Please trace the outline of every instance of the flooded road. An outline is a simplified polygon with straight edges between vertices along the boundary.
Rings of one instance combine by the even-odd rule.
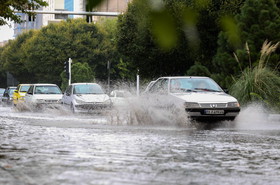
[[[226,122],[215,125],[211,128],[205,127],[198,123],[191,123],[184,126],[152,124],[138,125],[118,125],[109,123],[107,118],[99,116],[87,115],[73,115],[66,112],[46,112],[42,113],[24,112],[17,112],[8,107],[0,107],[0,184],[14,185],[23,184],[31,184],[54,185],[59,184],[95,185],[152,184],[158,185],[167,184],[190,184],[194,185],[199,184],[280,184],[280,120],[267,119],[267,115],[256,109],[247,109],[242,112],[235,122]]]

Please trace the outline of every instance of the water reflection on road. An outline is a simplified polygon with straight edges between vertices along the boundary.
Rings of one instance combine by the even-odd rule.
[[[199,123],[189,124],[185,126],[137,125],[112,125],[103,117],[94,117],[90,115],[72,115],[65,112],[49,112],[45,113],[17,112],[5,107],[0,107],[0,184],[14,185],[19,184],[98,184],[154,184],[158,185],[165,184],[279,184],[280,174],[280,123],[276,121],[258,121],[258,128],[255,128],[241,115],[234,127],[233,122],[229,122],[217,125],[211,129],[203,129]]]

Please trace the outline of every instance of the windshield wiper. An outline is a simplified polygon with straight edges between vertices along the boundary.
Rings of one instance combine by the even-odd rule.
[[[197,92],[197,91],[190,89],[180,88],[176,88],[178,89],[173,89],[172,92],[175,93],[189,92]]]
[[[207,91],[212,92],[223,92],[221,91],[212,89],[204,88],[195,88],[195,90]]]

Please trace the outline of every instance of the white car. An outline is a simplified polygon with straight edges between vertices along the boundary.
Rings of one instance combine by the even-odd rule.
[[[67,106],[69,106],[73,113],[78,112],[88,112],[92,110],[100,110],[107,109],[111,108],[112,104],[111,100],[107,94],[105,94],[103,90],[99,84],[95,83],[72,83],[66,90],[64,94],[62,99],[62,103]]]
[[[150,88],[155,82],[156,81],[153,81],[149,82],[149,83],[146,88],[145,87],[144,93],[148,92]]]
[[[239,103],[238,103],[237,99],[228,94],[226,94],[218,84],[212,79],[207,77],[183,76],[179,77],[162,77],[156,80],[145,95],[146,97],[150,98],[153,105],[157,104],[158,107],[172,107],[176,106],[183,107],[188,113],[189,117],[197,119],[210,119],[229,120],[233,120],[237,116],[240,111]]]
[[[34,108],[45,106],[56,106],[61,104],[62,94],[61,90],[60,89],[56,84],[32,84],[29,88],[24,98],[24,104],[31,108],[36,107]]]
[[[132,94],[129,91],[125,90],[114,90],[110,93],[110,97],[112,101],[113,105],[113,106],[118,107],[123,107],[128,106],[129,103],[129,99],[132,98]]]

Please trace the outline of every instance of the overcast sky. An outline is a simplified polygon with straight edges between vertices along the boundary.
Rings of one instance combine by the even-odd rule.
[[[12,39],[14,34],[13,27],[10,28],[10,27],[6,25],[4,26],[0,26],[0,42],[3,42],[1,41]]]

